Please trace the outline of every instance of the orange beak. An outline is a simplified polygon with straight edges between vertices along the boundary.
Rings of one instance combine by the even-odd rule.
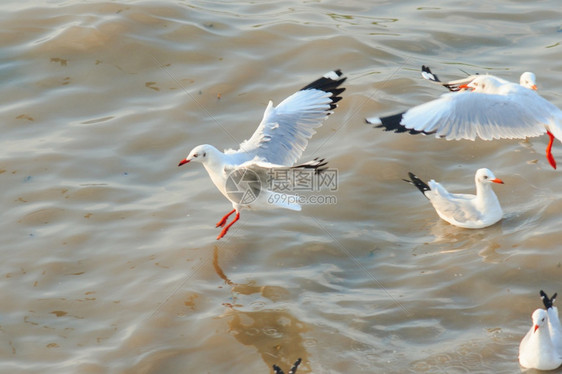
[[[461,85],[460,85],[457,87],[461,90],[471,90],[472,92],[473,88],[469,87],[468,84],[463,84]]]
[[[500,184],[504,184],[504,183],[501,179],[497,178],[496,179],[492,179],[491,182],[492,182]]]
[[[190,159],[189,161],[186,157],[186,159],[184,159],[181,161],[180,162],[178,165],[178,167],[190,162]]]
[[[532,85],[531,87],[532,88],[530,89],[537,90],[537,86],[536,85]]]
[[[534,327],[534,332],[536,332],[536,331],[539,327],[540,326],[536,325]]]

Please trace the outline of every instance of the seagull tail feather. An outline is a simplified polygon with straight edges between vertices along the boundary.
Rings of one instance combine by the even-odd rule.
[[[426,193],[425,195],[426,192],[431,190],[431,188],[424,182],[415,175],[409,171],[408,175],[410,178],[410,180],[404,179],[403,180],[408,183],[412,184],[419,189],[422,194],[427,198]]]

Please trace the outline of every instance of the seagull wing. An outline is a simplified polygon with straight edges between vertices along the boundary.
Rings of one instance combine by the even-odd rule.
[[[321,126],[323,121],[336,107],[336,103],[342,99],[340,95],[346,88],[338,88],[347,78],[341,78],[342,73],[339,69],[328,73],[282,101],[278,106],[274,107],[271,100],[266,109],[262,120],[252,137],[240,144],[240,149],[236,151],[231,151],[227,153],[246,153],[253,157],[256,156],[267,163],[290,166],[294,164],[300,157],[308,144],[308,141],[316,131],[315,129]]]
[[[481,214],[471,203],[474,198],[474,195],[461,194],[454,194],[450,193],[440,184],[432,180],[428,183],[431,189],[430,200],[437,213],[444,219],[449,222],[452,220],[460,224],[465,223],[468,221],[475,221],[481,219]]]
[[[415,107],[405,112],[391,116],[379,118],[375,117],[367,119],[367,123],[372,123],[389,131],[431,134],[450,140],[468,139],[473,140],[478,137],[485,140],[504,138],[512,139],[538,136],[546,132],[546,125],[558,137],[562,112],[556,107],[533,91],[525,88],[514,85],[513,90],[506,94],[494,94],[464,91],[455,93],[447,93],[437,99]]]

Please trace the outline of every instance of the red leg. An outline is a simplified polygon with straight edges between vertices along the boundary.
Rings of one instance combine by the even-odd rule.
[[[237,212],[235,217],[233,221],[225,227],[223,229],[217,239],[218,240],[225,236],[229,229],[233,224],[239,220],[240,214],[241,213]]]
[[[228,217],[236,211],[234,208],[233,210],[228,213],[224,216],[223,217],[216,225],[216,227],[223,227],[225,225],[228,218]]]
[[[549,135],[550,140],[547,146],[546,151],[546,157],[550,164],[555,170],[556,168],[556,162],[554,158],[551,153],[551,151],[554,139],[555,139],[554,135],[549,131],[547,131],[548,137]]]

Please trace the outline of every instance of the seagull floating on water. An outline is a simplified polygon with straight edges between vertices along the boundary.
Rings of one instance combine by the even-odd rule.
[[[560,321],[557,307],[553,306],[555,300],[558,293],[555,293],[550,299],[543,290],[540,290],[540,295],[548,315],[548,326],[551,339],[556,350],[558,354],[562,356],[562,327]]]
[[[474,229],[487,227],[492,225],[501,220],[503,213],[498,200],[491,186],[491,183],[498,183],[503,184],[503,180],[497,179],[490,169],[483,168],[478,170],[475,175],[476,195],[466,194],[458,194],[450,193],[439,183],[431,179],[427,184],[412,173],[408,173],[410,180],[403,180],[416,186],[430,201],[440,218],[458,227]]]
[[[551,152],[554,139],[562,140],[562,111],[554,105],[524,85],[513,83],[491,75],[475,75],[460,81],[464,83],[449,85],[459,92],[445,93],[439,98],[412,108],[404,112],[385,117],[367,117],[366,122],[387,131],[406,132],[413,134],[434,134],[438,137],[453,140],[467,139],[474,140],[478,137],[484,140],[490,140],[503,138],[516,139],[539,136],[546,132],[550,138],[546,150],[546,157],[552,167],[556,170],[556,162]],[[434,74],[426,72],[421,71],[427,79],[438,81]]]
[[[458,86],[466,85],[481,75],[477,74],[467,76],[469,77],[447,82],[443,82],[431,71],[429,67],[422,65],[422,77],[426,79],[441,85],[453,92],[457,92],[463,89]],[[536,75],[531,72],[524,72],[520,77],[520,85],[527,88],[537,90],[536,79]],[[496,77],[496,78],[504,83],[509,83],[509,81],[504,80],[500,78]]]
[[[301,207],[296,196],[289,195],[277,196],[268,187],[266,182],[273,174],[286,172],[291,169],[313,169],[319,172],[327,163],[319,159],[294,166],[295,162],[299,159],[315,131],[333,111],[342,97],[338,96],[346,89],[339,86],[346,80],[339,69],[326,74],[287,98],[274,108],[270,100],[261,122],[251,138],[241,143],[238,150],[227,150],[223,153],[210,144],[199,145],[189,152],[188,156],[180,162],[178,166],[191,162],[199,162],[203,164],[214,184],[225,197],[231,201],[233,209],[222,218],[215,226],[223,228],[217,239],[221,239],[235,222],[239,220],[241,208],[270,208],[277,207],[299,211]],[[227,220],[235,212],[235,218],[226,226]]]
[[[542,309],[538,309],[533,312],[532,317],[533,325],[522,340],[519,347],[519,364],[525,368],[532,368],[540,370],[552,370],[558,368],[562,363],[562,357],[556,350],[551,338],[548,326],[548,312]]]

